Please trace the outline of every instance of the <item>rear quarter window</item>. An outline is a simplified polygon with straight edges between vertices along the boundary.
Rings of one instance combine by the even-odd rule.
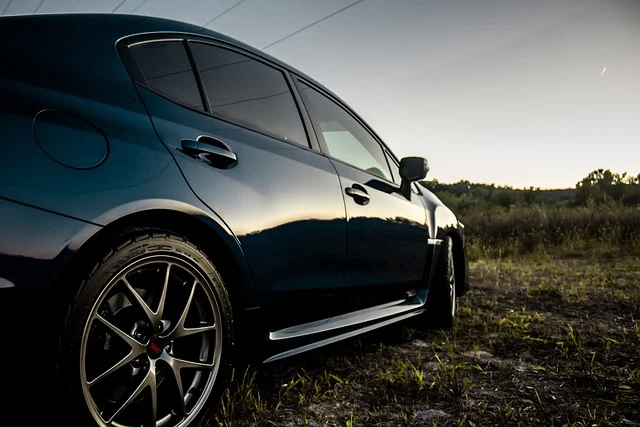
[[[184,45],[182,41],[157,41],[144,43],[131,46],[130,51],[138,64],[150,88],[167,97],[177,102],[196,109],[204,110],[202,97]]]

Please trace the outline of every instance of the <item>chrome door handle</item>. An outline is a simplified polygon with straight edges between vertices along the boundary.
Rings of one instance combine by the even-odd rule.
[[[237,163],[238,159],[236,154],[232,151],[228,145],[216,138],[208,136],[199,136],[196,140],[190,139],[183,139],[181,142],[182,151],[191,156],[206,162],[215,167],[220,167],[227,168]]]
[[[353,198],[355,202],[359,204],[364,205],[368,204],[370,200],[370,197],[364,187],[358,184],[353,184],[352,186],[345,189],[345,193],[349,196]]]

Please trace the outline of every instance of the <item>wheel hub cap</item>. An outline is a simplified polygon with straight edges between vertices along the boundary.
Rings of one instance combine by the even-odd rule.
[[[157,359],[162,354],[163,350],[156,342],[151,342],[147,347],[147,353],[151,359]]]

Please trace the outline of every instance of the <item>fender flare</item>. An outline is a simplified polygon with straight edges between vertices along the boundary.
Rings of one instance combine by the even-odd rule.
[[[235,264],[239,271],[243,294],[251,294],[255,284],[252,272],[239,240],[225,222],[214,212],[204,206],[200,207],[184,202],[167,199],[145,199],[119,205],[105,212],[92,220],[68,242],[67,248],[76,253],[102,237],[108,235],[113,231],[126,226],[131,223],[140,226],[144,223],[135,224],[141,218],[156,214],[179,215],[184,215],[204,226],[218,237],[231,255]],[[181,227],[188,227],[182,223]]]

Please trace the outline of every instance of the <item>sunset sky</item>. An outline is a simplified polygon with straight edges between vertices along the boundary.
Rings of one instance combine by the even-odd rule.
[[[570,187],[592,170],[601,167],[620,172],[640,173],[640,1],[540,0],[535,1],[503,0],[145,0],[0,0],[0,11],[4,14],[67,12],[110,12],[160,16],[204,25],[260,48],[316,78],[345,99],[380,135],[398,156],[417,155],[428,157],[431,167],[430,177],[449,182],[465,179],[518,186]]]

